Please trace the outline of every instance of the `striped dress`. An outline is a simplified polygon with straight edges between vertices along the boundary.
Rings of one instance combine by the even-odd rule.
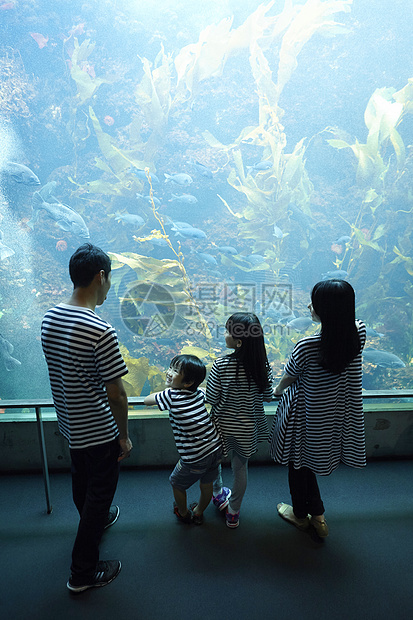
[[[173,388],[169,388],[156,394],[155,399],[160,410],[169,410],[169,417],[177,449],[183,462],[195,463],[205,458],[214,452],[221,449],[221,439],[205,407],[205,394],[199,387],[194,393],[188,390]]]
[[[353,467],[363,467],[366,463],[364,418],[362,404],[362,351],[366,338],[366,327],[361,321],[357,322],[361,346],[360,352],[341,374],[335,375],[321,368],[317,362],[320,339],[320,334],[305,338],[297,343],[285,368],[287,375],[299,377],[284,393],[278,406],[270,436],[270,455],[277,462],[286,466],[291,460],[296,468],[307,467],[316,474],[327,475],[337,468],[340,462]]]
[[[257,451],[257,444],[268,439],[268,425],[264,411],[263,400],[270,401],[272,397],[272,372],[268,371],[268,387],[262,395],[252,380],[249,388],[246,373],[241,365],[239,369],[238,378],[236,378],[237,361],[232,354],[216,359],[212,367],[207,381],[206,392],[206,401],[212,405],[211,414],[223,438],[225,455],[232,449],[241,456],[248,458]]]
[[[41,334],[42,345],[48,368],[52,394],[60,432],[68,440],[70,449],[85,448],[110,442],[120,434],[109,405],[105,384],[126,374],[128,370],[121,355],[115,330],[90,309],[66,304],[60,304],[47,312],[43,318]]]

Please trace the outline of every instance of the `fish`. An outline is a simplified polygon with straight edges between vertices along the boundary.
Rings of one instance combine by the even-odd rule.
[[[351,237],[347,235],[343,235],[336,240],[332,242],[338,245],[345,245],[349,242],[351,241]]]
[[[298,317],[289,321],[286,325],[289,328],[299,332],[304,332],[308,330],[313,324],[312,318],[308,317]]]
[[[290,233],[283,233],[283,231],[275,224],[274,223],[273,230],[273,234],[277,239],[281,239],[288,235]]]
[[[12,249],[2,243],[3,238],[3,234],[1,230],[0,232],[0,260],[3,260],[11,256],[15,253]]]
[[[207,253],[197,253],[197,255],[205,264],[214,265],[214,266],[219,264],[218,263],[214,256],[211,255]]]
[[[273,302],[269,307],[264,309],[262,313],[264,317],[268,317],[278,323],[286,323],[290,322],[296,318],[296,316],[292,310],[288,305],[281,302]]]
[[[41,188],[38,192],[43,199],[43,200],[47,202],[51,200],[55,202],[59,202],[59,201],[53,194],[57,186],[57,182],[55,181],[50,181]]]
[[[184,204],[196,204],[198,201],[196,197],[192,195],[188,194],[186,194],[180,195],[172,194],[172,198],[167,201],[170,202],[178,202]]]
[[[378,350],[373,348],[366,348],[363,352],[363,358],[368,362],[383,368],[400,368],[405,367],[405,363],[396,355],[382,350]]]
[[[221,246],[217,249],[221,252],[225,254],[234,255],[238,254],[238,252],[234,247],[230,246]]]
[[[328,271],[322,274],[322,280],[334,279],[338,279],[345,280],[348,276],[348,272],[347,272],[343,270],[335,270],[333,271]]]
[[[213,174],[211,170],[206,166],[200,162],[191,160],[187,162],[189,164],[195,168],[201,175],[202,176],[208,178],[213,178]]]
[[[179,222],[175,222],[172,227],[172,231],[176,232],[176,236],[182,236],[186,238],[201,239],[207,237],[205,232],[203,230],[186,225],[182,226]]]
[[[11,371],[21,365],[21,362],[15,358],[11,355],[14,350],[14,346],[0,334],[0,357],[2,360],[7,371]]]
[[[0,172],[0,174],[7,174],[14,182],[19,183],[26,185],[33,186],[37,186],[41,184],[40,180],[34,172],[29,168],[25,165],[10,161],[7,161],[5,165]]]
[[[132,226],[136,226],[140,227],[144,225],[145,223],[144,219],[140,216],[136,214],[132,214],[127,212],[121,214],[118,210],[114,215],[115,219],[117,219],[118,222],[122,221]]]
[[[161,206],[162,203],[161,203],[160,199],[154,196],[151,197],[150,195],[144,195],[137,193],[136,192],[136,196],[138,199],[142,199],[144,200],[150,205],[152,205],[152,199],[156,206]]]
[[[44,210],[51,219],[53,219],[62,230],[68,231],[75,235],[88,240],[90,237],[89,231],[83,218],[72,208],[59,202],[49,203],[44,200],[39,192],[34,192],[32,199],[32,219],[26,223],[30,228],[34,229],[34,225],[38,218],[40,210]]]
[[[178,185],[182,186],[186,186],[190,185],[193,181],[192,177],[189,175],[185,173],[179,173],[171,175],[164,173],[165,177],[165,182],[172,182]]]
[[[150,244],[151,243],[156,246],[164,247],[169,245],[166,239],[164,238],[154,238],[150,240]]]
[[[378,332],[373,328],[367,327],[366,328],[366,336],[369,337],[380,337],[380,338],[384,337],[385,334]]]
[[[262,161],[258,162],[252,166],[247,166],[247,171],[251,171],[256,172],[265,171],[270,169],[273,167],[273,163],[268,160],[264,160],[266,161]]]
[[[314,220],[310,216],[303,212],[301,208],[296,204],[292,202],[288,205],[288,210],[291,214],[290,218],[292,222],[295,222],[308,233],[310,239],[321,238],[322,236],[315,224]]]
[[[181,228],[192,228],[194,227],[190,224],[186,222],[182,221],[177,221],[173,222],[170,218],[167,218],[167,224],[175,226]]]
[[[266,260],[265,257],[259,254],[252,254],[250,255],[245,257],[245,261],[246,259],[250,264],[254,265],[258,265],[263,263],[267,261]]]
[[[128,170],[131,172],[140,179],[148,182],[147,174],[146,174],[145,170],[140,169],[138,168],[132,167]],[[149,175],[151,179],[152,182],[158,183],[160,182],[158,177],[153,173],[149,171]]]

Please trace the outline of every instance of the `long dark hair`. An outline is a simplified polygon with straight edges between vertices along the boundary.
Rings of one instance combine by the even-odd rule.
[[[340,374],[356,356],[360,350],[360,340],[355,322],[355,295],[354,290],[350,284],[344,280],[332,279],[319,282],[313,287],[311,294],[313,309],[321,321],[321,338],[319,358],[319,362],[322,367],[334,374]]]
[[[241,340],[242,345],[234,351],[231,355],[236,358],[238,364],[236,374],[237,378],[239,366],[242,365],[246,373],[249,385],[252,379],[256,384],[261,394],[269,386],[268,373],[270,368],[267,357],[264,341],[264,336],[261,324],[257,316],[252,313],[235,313],[226,321],[226,328],[229,333],[234,339]]]

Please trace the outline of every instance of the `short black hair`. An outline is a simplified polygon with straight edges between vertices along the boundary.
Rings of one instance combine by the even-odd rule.
[[[182,354],[176,356],[171,360],[170,367],[178,369],[183,375],[183,382],[188,383],[192,383],[192,385],[188,387],[188,390],[195,391],[204,380],[206,375],[206,368],[204,363],[197,357],[193,355],[186,355]]]
[[[75,288],[89,286],[96,274],[103,270],[105,273],[106,280],[111,270],[111,261],[108,255],[100,248],[89,243],[85,243],[76,250],[71,257],[69,263],[69,274]]]

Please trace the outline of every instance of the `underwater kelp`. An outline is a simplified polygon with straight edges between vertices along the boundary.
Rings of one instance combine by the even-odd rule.
[[[341,257],[335,259],[335,267],[348,271],[352,282],[359,286],[358,300],[358,310],[361,316],[372,323],[393,323],[395,332],[403,333],[403,337],[396,344],[396,350],[410,360],[413,356],[413,313],[411,303],[406,304],[404,294],[411,295],[412,284],[404,275],[413,276],[413,246],[412,242],[413,222],[411,217],[406,219],[405,215],[413,212],[413,202],[408,192],[400,189],[411,165],[412,155],[406,155],[406,149],[399,129],[405,116],[413,112],[413,80],[409,79],[405,87],[398,91],[393,88],[380,88],[373,93],[366,107],[364,118],[368,133],[366,142],[362,143],[357,140],[352,144],[341,139],[331,139],[327,142],[336,149],[351,149],[357,161],[356,176],[357,185],[356,194],[359,198],[359,209],[353,221],[345,220],[350,230],[350,238]],[[400,209],[400,203],[406,205],[405,209]],[[333,133],[337,130],[326,128]]]
[[[184,265],[177,260],[158,259],[133,253],[110,253],[114,273],[112,278],[117,294],[125,273],[124,265],[128,267],[136,273],[138,279],[127,286],[132,289],[139,283],[155,284],[164,289],[169,295],[166,299],[164,307],[168,308],[172,303],[175,319],[181,326],[194,318],[199,324],[199,334],[203,334],[205,338],[210,337],[209,330],[198,309],[190,290],[186,288],[182,270]],[[143,301],[139,299],[135,301]]]
[[[165,54],[162,44],[161,49],[154,62],[153,69],[149,60],[145,58],[141,58],[143,67],[144,75],[140,83],[135,90],[135,98],[143,113],[146,122],[152,131],[151,135],[147,141],[142,146],[142,151],[143,159],[147,161],[148,166],[154,161],[157,150],[162,142],[163,135],[167,125],[172,100],[171,95],[172,74],[171,69],[172,62],[171,56]],[[143,169],[146,166],[138,166]]]
[[[277,37],[280,41],[277,77],[275,82],[269,62],[260,46],[260,37],[251,38],[249,44],[251,68],[259,99],[258,126],[245,127],[238,137],[229,145],[222,144],[207,130],[203,134],[209,145],[231,153],[235,165],[228,177],[228,183],[239,192],[245,195],[248,203],[241,212],[234,213],[223,198],[218,196],[235,216],[241,237],[250,238],[254,251],[262,251],[276,277],[282,265],[282,241],[295,225],[294,220],[289,218],[289,207],[291,203],[305,215],[312,215],[308,205],[312,191],[312,184],[305,168],[305,151],[304,138],[297,143],[292,153],[286,153],[286,136],[281,121],[283,111],[279,104],[280,95],[297,65],[297,57],[302,48],[315,32],[326,30],[330,33],[345,31],[342,25],[330,20],[329,16],[337,12],[350,10],[351,1],[335,2],[322,2],[318,0],[311,0],[304,5],[292,7],[292,2],[286,2],[282,14],[268,19],[267,28],[271,27],[271,42]],[[263,163],[269,163],[267,168],[245,172],[241,150],[243,143],[260,147]],[[308,250],[309,245],[305,238],[300,241],[301,247]],[[282,234],[274,234],[274,225]],[[266,36],[265,47],[269,46]]]
[[[209,78],[221,76],[227,61],[230,57],[249,47],[252,41],[263,37],[267,32],[267,38],[272,39],[268,32],[277,18],[265,15],[272,8],[274,0],[266,5],[262,4],[248,17],[242,25],[235,29],[232,28],[233,18],[224,18],[217,24],[212,24],[208,26],[201,32],[197,43],[188,45],[182,48],[174,60],[177,76],[177,84],[174,102],[190,101],[196,94],[197,88],[200,83]]]
[[[128,396],[140,396],[145,383],[148,382],[150,387],[150,392],[160,391],[164,387],[165,377],[165,371],[155,365],[151,365],[148,358],[144,357],[136,358],[132,357],[129,351],[124,345],[120,345],[121,352],[127,366],[129,372],[123,379],[126,391]]]
[[[73,44],[74,46],[70,54],[70,76],[75,81],[77,89],[75,104],[80,106],[92,98],[99,87],[103,84],[108,84],[113,81],[106,78],[101,78],[97,77],[88,62],[88,58],[94,50],[96,44],[89,39],[85,39],[80,45],[77,37],[73,37]]]
[[[400,92],[392,88],[377,89],[370,98],[364,116],[368,134],[366,143],[361,143],[356,139],[353,145],[339,139],[326,140],[333,147],[338,149],[349,148],[357,159],[356,178],[361,199],[360,209],[354,222],[347,222],[351,229],[351,235],[357,243],[347,245],[345,255],[335,263],[339,269],[344,264],[349,273],[355,268],[357,260],[361,258],[364,249],[368,248],[380,253],[387,252],[387,241],[395,223],[395,213],[387,207],[397,189],[397,182],[405,173],[406,151],[402,138],[396,127],[400,125],[405,115],[413,111],[413,94],[412,79]],[[398,256],[391,264],[404,263],[408,271],[409,263],[408,257],[404,257],[395,245],[393,252]],[[395,165],[392,165],[391,152],[389,155],[389,143],[393,148],[396,158]],[[410,235],[409,226],[406,235]],[[399,240],[403,244],[403,236]]]
[[[209,148],[225,152],[233,163],[227,179],[228,183],[240,196],[235,206],[217,192],[218,198],[234,217],[236,228],[234,236],[248,248],[244,255],[220,255],[221,266],[238,273],[263,273],[278,278],[285,265],[284,239],[295,232],[301,249],[310,252],[308,239],[311,232],[306,222],[302,225],[299,218],[291,216],[290,205],[303,214],[314,228],[309,203],[313,188],[305,167],[305,138],[300,139],[290,153],[286,152],[287,138],[281,121],[283,114],[279,99],[297,64],[297,56],[315,32],[326,32],[330,35],[345,33],[344,27],[331,19],[332,14],[350,9],[351,1],[331,1],[311,0],[303,5],[293,5],[291,0],[286,0],[283,10],[277,15],[268,15],[275,3],[262,4],[237,28],[232,28],[232,19],[227,18],[209,26],[201,32],[197,43],[186,46],[174,57],[164,51],[163,44],[154,61],[141,57],[143,75],[133,92],[140,112],[126,129],[130,148],[125,149],[112,134],[104,131],[93,109],[89,107],[89,115],[103,158],[95,157],[95,168],[103,173],[102,178],[77,185],[87,192],[116,197],[128,196],[140,184],[133,175],[133,170],[156,169],[159,150],[165,143],[172,118],[176,119],[195,97],[202,82],[221,76],[230,57],[247,52],[258,99],[258,115],[256,124],[245,127],[231,144],[223,144],[208,131],[202,133]],[[133,239],[140,243],[163,240],[175,255],[175,261],[159,264],[153,258],[134,253],[113,253],[119,263],[128,264],[142,281],[167,287],[173,297],[177,312],[176,325],[183,330],[190,322],[196,327],[197,335],[213,358],[214,352],[210,345],[211,334],[206,320],[191,294],[192,283],[184,265],[184,255],[180,244],[175,248],[152,200],[152,212],[160,227]],[[247,145],[253,147],[267,166],[262,169],[244,165],[242,148]],[[213,314],[216,325],[225,324],[225,307],[217,302]],[[272,346],[279,353],[292,344],[289,338],[277,336]],[[89,40],[82,54],[90,54],[91,48]],[[251,252],[259,254],[248,258]],[[300,265],[302,257],[294,263]],[[197,345],[195,340],[187,346]],[[281,341],[288,343],[282,348]]]

